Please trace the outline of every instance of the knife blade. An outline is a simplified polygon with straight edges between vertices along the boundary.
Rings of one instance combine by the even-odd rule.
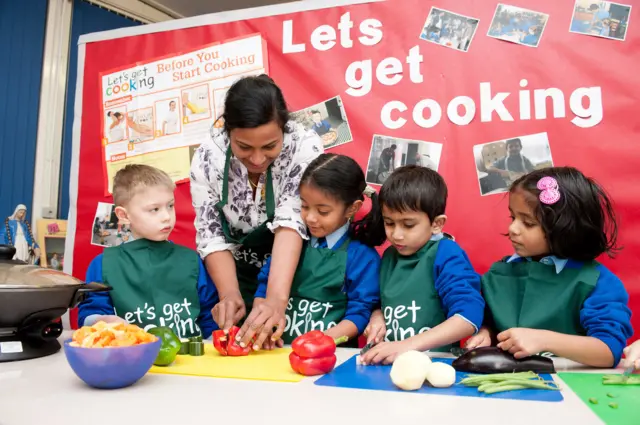
[[[377,344],[373,341],[368,343],[361,349],[360,353],[361,357],[363,355],[376,345]]]
[[[627,380],[631,375],[635,368],[635,367],[632,363],[632,365],[625,369],[623,373],[622,374],[625,380]]]
[[[453,356],[457,358],[463,355],[470,350],[465,348],[459,347],[452,347],[450,351]]]

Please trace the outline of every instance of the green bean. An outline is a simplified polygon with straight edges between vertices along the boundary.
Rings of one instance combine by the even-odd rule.
[[[527,389],[559,390],[560,389],[554,381],[546,381],[536,373],[530,372],[522,372],[518,373],[510,373],[483,375],[476,375],[468,376],[460,382],[466,386],[477,387],[479,392],[487,394],[493,394],[499,392]]]
[[[615,398],[618,396],[616,395],[611,393],[607,393],[607,397],[611,398]]]
[[[619,407],[618,404],[619,403],[609,403],[609,407],[615,409],[617,409]]]
[[[487,382],[477,387],[479,392],[483,392],[488,388],[494,385],[496,385],[496,383],[492,382]]]
[[[626,377],[620,374],[615,375],[603,375],[603,385],[640,385],[640,377],[632,376],[630,377]]]
[[[492,393],[488,391],[491,391],[497,388],[516,386],[520,386],[524,388],[527,388],[543,390],[556,390],[560,389],[556,386],[554,387],[546,383],[533,380],[526,381],[520,380],[511,380],[509,381],[504,381],[499,383],[493,384],[487,386],[483,389],[478,388],[478,391],[482,391],[488,394]]]
[[[538,375],[532,372],[523,372],[521,373],[516,373],[496,374],[480,376],[476,375],[462,379],[461,382],[463,385],[472,386],[478,386],[483,383],[490,382],[496,382],[507,379],[511,380],[516,379],[529,380],[533,378],[541,379]]]
[[[523,385],[519,385],[511,384],[513,385],[497,386],[487,389],[483,392],[486,394],[494,394],[494,393],[510,391],[526,389],[527,387]]]
[[[595,398],[589,398],[589,402],[592,404],[598,404],[598,400]]]

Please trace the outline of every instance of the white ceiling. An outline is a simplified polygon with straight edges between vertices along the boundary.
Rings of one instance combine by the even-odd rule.
[[[143,2],[162,10],[166,8],[165,12],[171,14],[170,12],[174,12],[182,17],[188,17],[218,12],[241,9],[270,5],[291,2],[294,0],[140,0]]]

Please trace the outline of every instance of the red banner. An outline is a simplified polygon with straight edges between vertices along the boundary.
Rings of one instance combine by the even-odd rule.
[[[640,132],[635,115],[640,97],[640,75],[637,71],[640,42],[640,17],[636,10],[608,8],[608,18],[597,20],[596,14],[570,2],[517,0],[508,3],[517,8],[469,0],[397,0],[288,14],[93,42],[86,44],[82,98],[82,118],[76,230],[73,257],[73,275],[82,278],[91,259],[103,250],[92,244],[97,204],[113,202],[104,195],[103,178],[101,73],[199,48],[213,43],[259,33],[267,43],[269,73],[281,87],[297,120],[309,123],[315,111],[332,127],[323,138],[333,152],[350,155],[360,163],[372,185],[384,181],[389,165],[420,164],[437,168],[449,185],[447,232],[455,236],[479,272],[485,272],[492,263],[513,251],[510,243],[502,234],[506,232],[510,217],[504,189],[519,171],[507,165],[499,178],[488,170],[506,156],[506,139],[520,138],[523,157],[522,168],[571,164],[601,182],[613,197],[620,224],[619,242],[625,247],[615,260],[602,259],[624,282],[630,294],[632,309],[640,310],[640,195],[635,183],[640,180]],[[188,183],[177,185],[176,200],[178,220],[172,236],[173,241],[195,248],[192,210]],[[389,158],[389,146],[396,145],[396,156]],[[640,328],[640,319],[634,319],[635,328]]]

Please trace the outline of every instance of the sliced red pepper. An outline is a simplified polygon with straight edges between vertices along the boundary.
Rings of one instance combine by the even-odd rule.
[[[236,336],[240,329],[239,327],[233,326],[229,331],[228,335],[225,334],[223,330],[217,330],[213,332],[213,341],[214,347],[222,356],[247,356],[252,350],[251,345],[244,348],[241,347],[236,340]]]
[[[214,331],[212,336],[214,347],[222,356],[227,356],[227,348],[226,350],[227,342],[227,336],[222,329]]]
[[[301,357],[294,352],[291,352],[289,356],[290,364],[295,372],[305,376],[312,376],[325,374],[333,370],[337,361],[335,354],[332,354],[328,356],[315,358],[305,358]]]

